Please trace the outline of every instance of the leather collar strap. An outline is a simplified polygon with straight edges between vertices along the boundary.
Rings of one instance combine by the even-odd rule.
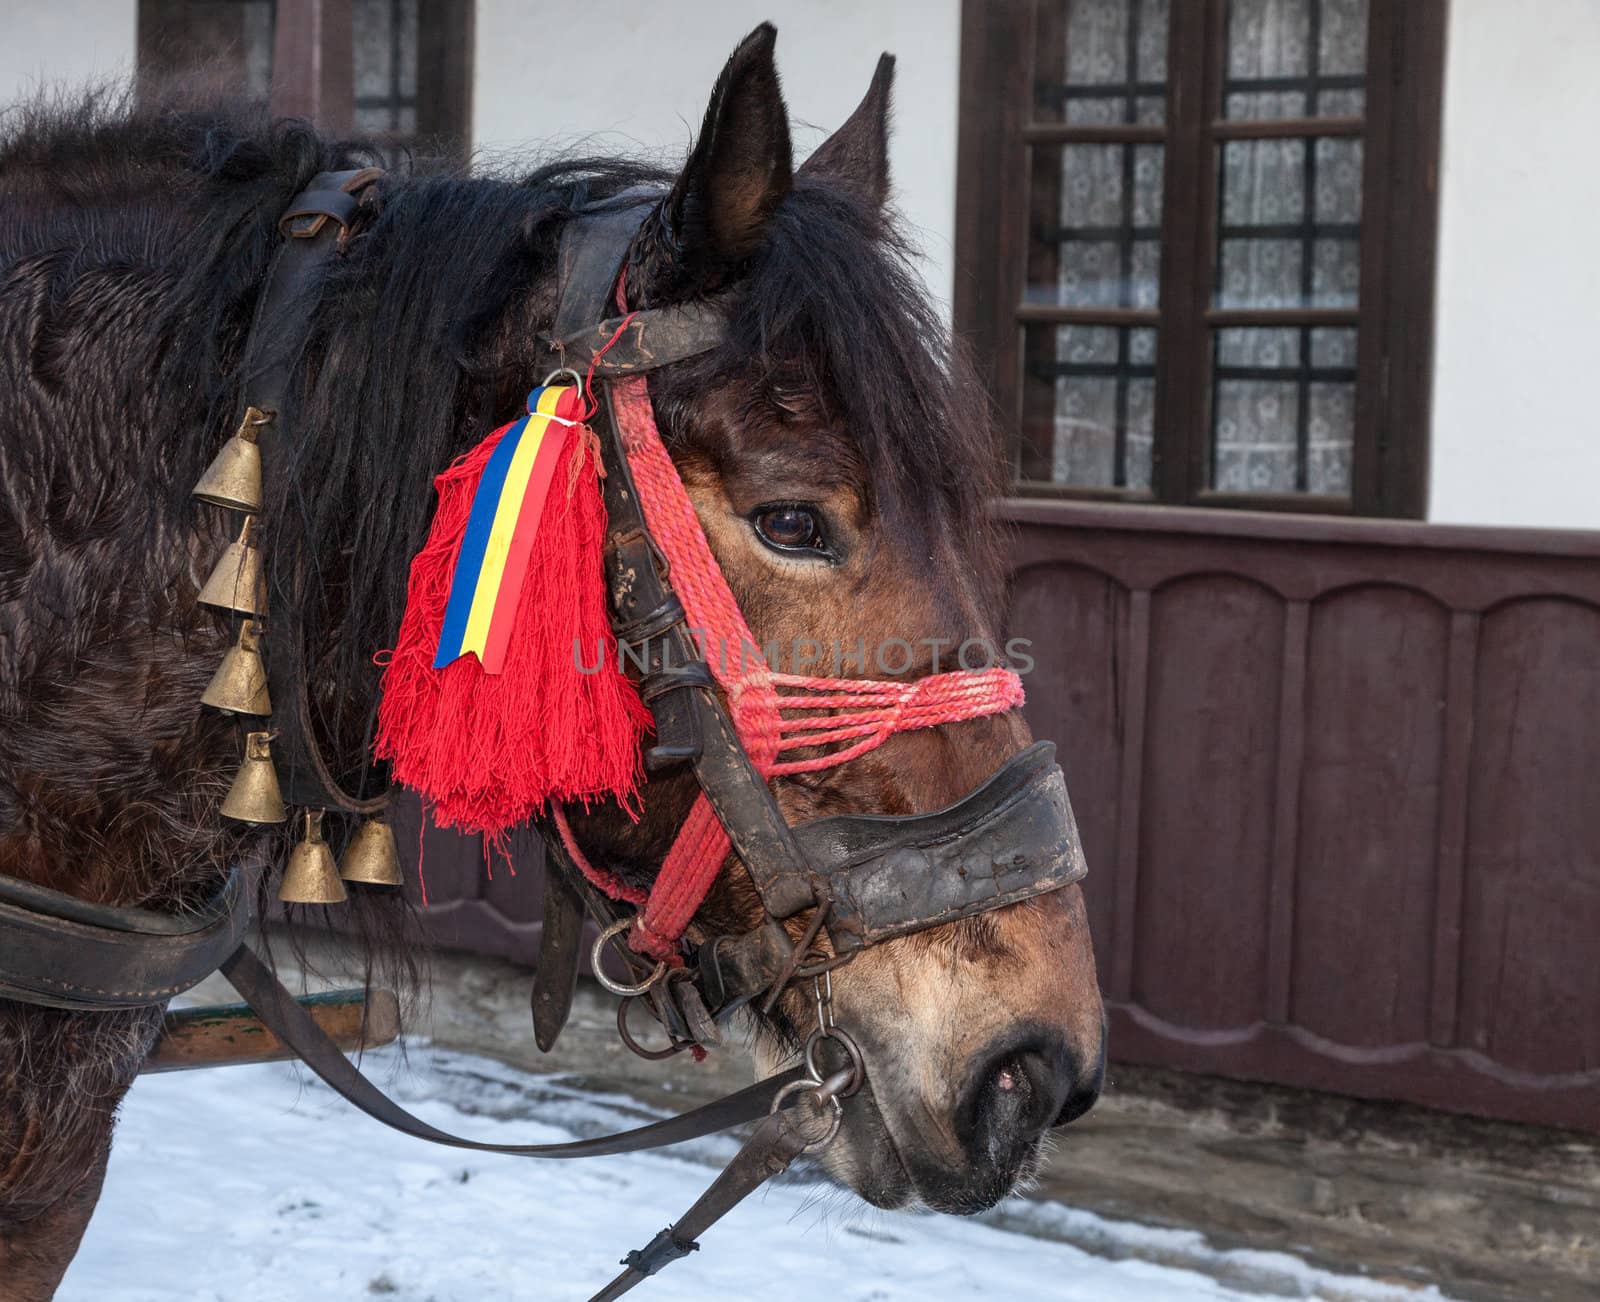
[[[81,1011],[139,1008],[162,1003],[208,977],[240,945],[254,918],[244,873],[236,868],[215,896],[196,913],[178,916],[137,909],[93,904],[65,894],[0,875],[0,996],[40,1006]]]

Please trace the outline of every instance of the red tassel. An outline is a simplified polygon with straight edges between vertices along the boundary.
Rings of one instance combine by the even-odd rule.
[[[440,669],[433,668],[455,565],[479,479],[504,430],[497,431],[437,478],[438,505],[428,541],[411,563],[406,610],[395,649],[384,676],[374,753],[390,762],[395,779],[423,794],[437,823],[502,841],[507,831],[538,813],[550,801],[589,801],[609,797],[630,803],[639,777],[639,743],[651,717],[620,670],[609,624],[602,558],[605,520],[591,433],[582,427],[564,427],[566,442],[535,539],[501,674],[486,674],[475,655],[467,654]],[[578,658],[590,669],[603,648],[599,672],[580,672]]]

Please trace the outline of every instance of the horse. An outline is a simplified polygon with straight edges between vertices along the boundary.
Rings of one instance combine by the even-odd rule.
[[[312,316],[293,372],[299,415],[263,543],[275,572],[304,576],[293,608],[273,612],[306,646],[306,690],[321,745],[350,784],[371,783],[379,652],[393,646],[406,604],[406,564],[427,534],[434,477],[503,420],[549,365],[539,343],[557,311],[556,266],[562,230],[593,204],[641,191],[652,208],[628,254],[627,298],[645,308],[718,298],[728,317],[720,346],[651,373],[648,390],[674,467],[751,632],[792,670],[795,648],[902,642],[917,650],[908,678],[933,672],[938,650],[1000,636],[1001,541],[989,511],[1003,469],[991,409],[925,290],[892,206],[888,154],[892,60],[887,57],[847,122],[797,167],[768,24],[739,44],[713,87],[703,125],[681,170],[613,158],[557,159],[516,178],[473,175],[457,164],[394,165],[363,197]],[[0,873],[99,903],[182,913],[212,895],[232,863],[281,861],[282,831],[224,824],[218,809],[240,751],[240,723],[197,704],[238,623],[196,599],[209,564],[233,535],[188,496],[241,399],[240,361],[285,204],[320,173],[380,163],[380,146],[336,140],[248,105],[178,98],[131,102],[100,91],[74,104],[38,102],[11,110],[0,145]],[[858,1040],[867,1082],[820,1161],[832,1178],[883,1209],[915,1202],[958,1215],[988,1208],[1034,1172],[1050,1131],[1091,1107],[1104,1077],[1104,1022],[1084,903],[1076,885],[874,944],[831,973],[834,1007]],[[81,1013],[0,1000],[0,1299],[51,1298],[96,1206],[119,1104],[159,1032],[161,1007]],[[1020,713],[1014,709],[898,734],[842,766],[772,778],[771,793],[790,822],[841,814],[915,815],[947,806],[1032,742]],[[580,852],[634,885],[649,885],[697,793],[683,767],[646,775],[635,810],[610,802],[571,812]],[[817,1025],[810,992],[795,987],[747,1017],[756,1072],[770,1076]],[[729,852],[690,929],[691,937],[750,929],[763,907],[739,856]],[[410,961],[404,908],[370,890],[351,904]]]

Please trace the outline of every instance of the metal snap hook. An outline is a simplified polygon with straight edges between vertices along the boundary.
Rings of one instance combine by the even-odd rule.
[[[631,924],[631,919],[623,918],[613,923],[602,932],[592,947],[591,954],[591,966],[597,980],[609,992],[625,998],[646,994],[667,972],[667,964],[663,961],[658,961],[655,968],[643,982],[632,985],[617,982],[607,975],[602,965],[602,955],[605,944],[626,929]]]

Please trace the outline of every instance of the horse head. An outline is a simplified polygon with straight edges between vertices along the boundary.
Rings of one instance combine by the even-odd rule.
[[[888,141],[892,60],[885,56],[859,109],[797,169],[774,57],[774,30],[764,26],[740,44],[719,78],[689,161],[659,197],[629,251],[625,287],[628,306],[648,308],[718,299],[728,327],[716,349],[652,374],[649,398],[700,525],[749,629],[780,673],[906,679],[988,662],[1002,653],[998,548],[987,505],[1000,487],[998,440],[983,399],[916,274],[889,207]],[[834,1018],[853,1034],[865,1059],[867,1088],[822,1159],[835,1176],[881,1207],[918,1199],[945,1211],[990,1207],[1034,1167],[1044,1134],[1090,1107],[1103,1077],[1102,1013],[1083,899],[1077,885],[870,945],[831,973]],[[1033,740],[1015,709],[895,734],[849,763],[773,777],[774,797],[790,825],[840,814],[915,815],[944,808],[975,789]],[[638,823],[611,808],[574,821],[585,854],[647,884],[698,792],[682,770],[649,781]],[[688,934],[700,941],[757,927],[764,905],[738,858],[731,854]],[[802,981],[753,1021],[756,1061],[773,1072],[818,1026],[812,986]],[[804,915],[787,920],[798,938]]]

